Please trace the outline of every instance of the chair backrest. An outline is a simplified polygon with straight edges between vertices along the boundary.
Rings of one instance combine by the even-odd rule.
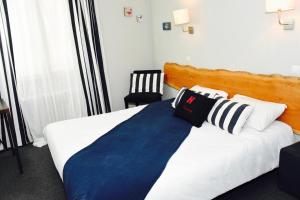
[[[130,93],[158,93],[163,94],[164,72],[163,74],[160,70],[137,70],[139,71],[135,71],[131,74],[130,89]]]
[[[145,74],[149,73],[150,74],[157,73],[161,73],[161,70],[137,70],[133,71],[133,73],[140,74]]]

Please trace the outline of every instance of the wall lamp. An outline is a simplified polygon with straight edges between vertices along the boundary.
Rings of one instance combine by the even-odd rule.
[[[295,0],[266,0],[266,12],[268,13],[272,13],[276,12],[277,13],[278,21],[279,24],[282,25],[284,30],[293,30],[295,22],[294,19],[282,20],[282,12],[285,11],[294,10],[295,8]]]
[[[185,32],[186,32],[190,34],[194,34],[194,27],[190,26],[185,26],[190,23],[190,17],[188,9],[179,9],[181,10],[177,10],[173,11],[173,16],[175,25],[177,26],[181,26],[184,33]]]

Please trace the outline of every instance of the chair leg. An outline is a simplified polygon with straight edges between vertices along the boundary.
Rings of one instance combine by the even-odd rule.
[[[5,126],[3,114],[1,114],[0,117],[1,122],[1,126],[2,140],[0,140],[0,144],[1,142],[4,148],[4,150],[7,150],[6,137],[5,130]]]
[[[8,138],[10,143],[13,156],[15,156],[14,145],[14,144],[11,131],[12,131],[10,127],[8,118],[6,114],[5,115],[4,113],[3,118],[5,122],[7,132]]]
[[[14,127],[13,121],[11,116],[9,112],[6,115],[5,120],[7,125],[7,129],[9,129],[10,136],[12,140],[11,147],[16,157],[19,170],[22,175],[23,173],[23,168],[19,154],[17,141],[16,137],[16,133]]]
[[[5,142],[0,139],[0,144],[2,144],[5,151],[7,148],[7,147],[5,143]]]

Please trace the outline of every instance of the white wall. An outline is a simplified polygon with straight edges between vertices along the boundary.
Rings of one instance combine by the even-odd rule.
[[[151,0],[153,28],[154,48],[154,63],[156,67],[162,67],[166,61],[170,61],[185,64],[190,64],[201,67],[218,68],[225,68],[235,70],[244,70],[259,73],[278,73],[292,75],[291,65],[300,65],[300,1],[297,0],[297,10],[290,12],[286,16],[295,18],[296,22],[295,30],[291,31],[284,31],[278,23],[276,14],[265,14],[265,0]],[[181,29],[173,26],[172,31],[168,32],[162,31],[162,22],[167,21],[172,21],[172,11],[181,8],[189,8],[192,16],[192,22],[195,28],[195,34],[191,35],[181,32]]]
[[[153,68],[152,41],[151,21],[149,0],[97,0],[96,3],[98,20],[100,23],[100,29],[102,37],[102,44],[104,51],[103,53],[106,70],[112,108],[114,110],[124,109],[123,97],[128,94],[130,83],[129,79],[130,73],[135,69],[142,69]],[[135,17],[128,18],[124,17],[123,12],[124,6],[131,6],[134,10],[136,14],[143,14],[144,18],[144,22],[140,24],[136,23]]]
[[[300,65],[300,2],[296,0],[298,4],[295,11],[290,12],[285,16],[295,18],[296,22],[295,31],[284,31],[277,21],[276,14],[265,14],[264,0],[227,0],[223,1],[217,0],[114,0],[110,1],[104,0],[97,0],[96,3],[103,42],[105,64],[109,86],[112,108],[116,110],[124,108],[123,98],[128,92],[130,72],[135,69],[140,69],[162,68],[163,64],[168,61],[211,68],[225,68],[235,70],[242,70],[259,73],[277,73],[289,75],[294,75],[291,69],[291,65]],[[172,21],[172,10],[186,7],[190,9],[195,30],[194,36],[182,33],[180,28],[173,26],[170,32],[162,31],[162,22]],[[123,6],[132,6],[137,14],[144,14],[144,20],[142,24],[135,23],[135,18],[124,18],[123,13]]]

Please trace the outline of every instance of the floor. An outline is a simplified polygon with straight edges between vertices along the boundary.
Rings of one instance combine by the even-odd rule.
[[[48,148],[49,147],[37,148],[30,146],[20,148],[20,152],[24,167],[24,175],[19,175],[15,160],[11,153],[12,152],[0,152],[0,200],[64,200],[65,197],[63,185],[55,168]],[[218,200],[295,200],[297,199],[279,190],[276,183],[277,175],[277,170],[275,170],[263,176],[237,188],[215,199]]]
[[[20,148],[20,153],[23,164],[24,170],[24,174],[20,175],[17,167],[15,158],[13,157],[11,152],[0,153],[0,199],[3,200],[64,200],[65,198],[64,190],[63,185],[55,168],[48,147],[38,148],[30,146]]]

